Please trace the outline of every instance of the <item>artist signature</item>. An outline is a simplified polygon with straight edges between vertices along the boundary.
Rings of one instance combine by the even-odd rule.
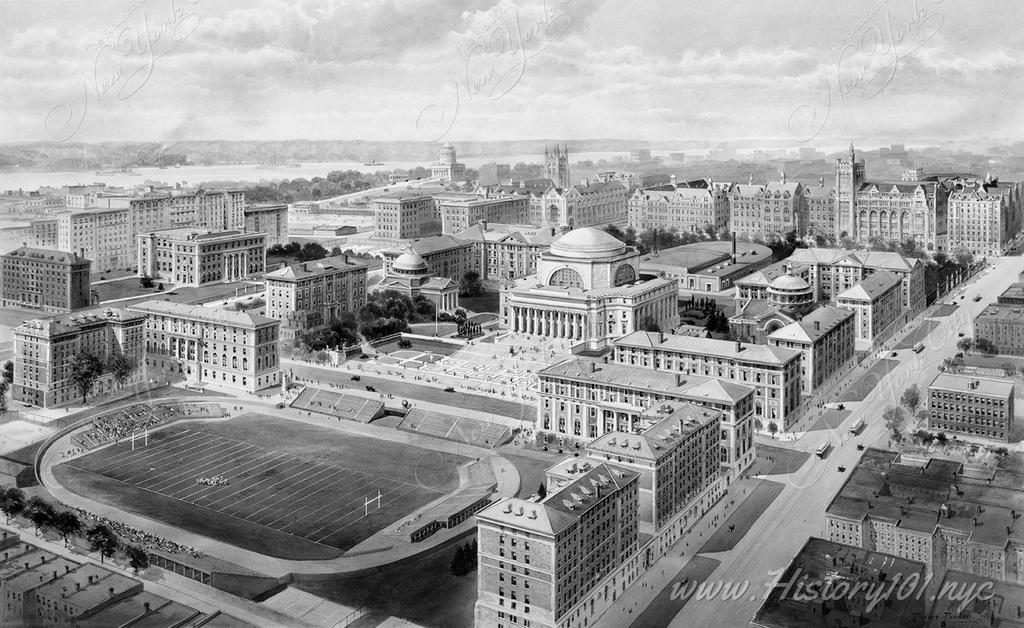
[[[190,7],[182,7],[180,0],[169,0],[170,13],[163,19],[156,19],[147,11],[143,11],[141,27],[124,26],[112,36],[96,45],[91,75],[83,72],[81,96],[75,104],[68,103],[52,106],[44,118],[44,131],[55,141],[65,141],[73,137],[81,128],[87,117],[90,100],[95,103],[113,95],[120,101],[128,99],[144,87],[152,75],[156,62],[176,49],[193,35],[202,21],[202,16]],[[195,5],[200,0],[190,0],[189,4]]]
[[[826,81],[824,103],[818,106],[807,103],[800,104],[791,113],[787,121],[787,131],[801,142],[810,141],[823,130],[829,119],[835,96],[840,102],[850,99],[870,100],[884,91],[895,78],[901,62],[933,38],[944,22],[944,15],[933,7],[921,6],[919,0],[914,0],[912,17],[905,22],[895,23],[891,12],[886,12],[884,26],[868,25],[836,46],[836,66],[834,79]],[[942,0],[931,0],[932,5],[941,4]]]
[[[478,96],[485,96],[492,101],[502,98],[517,86],[525,74],[528,63],[564,37],[572,23],[572,15],[562,6],[549,6],[546,0],[542,6],[542,15],[532,22],[523,23],[518,7],[513,10],[511,19],[494,27],[465,48],[463,76],[453,80],[453,95],[448,108],[435,103],[423,108],[416,119],[416,130],[421,135],[431,135],[429,141],[437,141],[445,137],[453,128],[463,105],[471,102]],[[560,5],[570,4],[571,0],[559,0]]]

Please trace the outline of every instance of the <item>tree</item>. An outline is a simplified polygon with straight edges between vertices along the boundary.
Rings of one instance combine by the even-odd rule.
[[[776,423],[773,421],[768,423],[768,430],[774,439],[774,437],[778,431],[778,427]]]
[[[68,538],[73,535],[80,533],[83,527],[78,515],[74,512],[69,510],[65,510],[57,513],[53,516],[52,523],[53,528],[60,534],[67,548],[68,543]]]
[[[9,384],[13,384],[14,374],[14,365],[13,361],[9,360],[3,364],[2,379]]]
[[[343,253],[342,249],[338,246],[336,246],[331,248],[331,256],[339,256],[343,254]]]
[[[108,365],[108,369],[113,375],[119,386],[123,386],[136,367],[135,362],[121,351],[116,351],[112,356]]]
[[[37,536],[45,528],[50,527],[53,523],[55,514],[53,506],[40,497],[36,496],[28,500],[25,511],[28,518],[35,526]]]
[[[913,384],[905,390],[902,395],[900,400],[901,404],[909,409],[911,413],[915,412],[920,402],[920,392],[917,384]]]
[[[10,522],[11,518],[20,514],[26,509],[26,498],[24,492],[15,487],[5,487],[0,492],[0,510],[5,514],[8,525]]]
[[[1004,362],[1001,366],[1004,371],[1005,377],[1012,377],[1016,375],[1017,369],[1012,363],[1008,362]]]
[[[465,272],[460,282],[460,296],[478,296],[484,293],[484,286],[478,272],[471,270]]]
[[[318,243],[314,242],[308,242],[300,248],[296,256],[297,261],[302,262],[314,261],[328,257],[329,251],[324,247]]]
[[[892,432],[893,436],[897,441],[901,440],[901,430],[903,419],[903,412],[897,407],[889,407],[883,414],[883,419],[888,430]]]
[[[958,349],[965,352],[970,352],[974,345],[973,339],[965,337],[959,340],[957,344]]]
[[[97,524],[87,531],[86,537],[90,545],[90,550],[100,553],[101,559],[102,564],[105,558],[110,557],[116,552],[119,546],[119,542],[113,531],[107,526],[103,524]]]
[[[662,331],[660,326],[655,319],[651,316],[646,316],[641,323],[640,328],[641,331],[652,332],[660,332]]]
[[[547,491],[545,483],[541,482],[538,488],[537,493],[540,499],[544,499],[547,495]]]
[[[0,412],[4,412],[8,409],[7,402],[7,394],[9,389],[9,385],[6,380],[0,379]]]
[[[103,366],[101,360],[96,356],[92,354],[83,352],[74,354],[69,362],[70,370],[70,378],[72,382],[78,389],[82,396],[83,405],[86,402],[87,396],[91,391],[94,384],[103,371]]]
[[[152,288],[154,285],[154,281],[152,277],[146,276],[142,276],[139,280],[140,286],[143,288]]]
[[[996,347],[991,341],[985,338],[977,338],[974,343],[977,350],[982,353],[992,355],[998,353],[998,349]]]
[[[164,290],[164,286],[162,282],[157,285],[157,290],[162,291]]]
[[[129,565],[135,574],[148,568],[150,564],[149,553],[137,546],[127,545],[124,550],[129,562]]]

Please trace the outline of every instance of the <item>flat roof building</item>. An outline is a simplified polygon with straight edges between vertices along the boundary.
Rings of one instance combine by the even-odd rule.
[[[138,235],[137,276],[169,281],[179,286],[197,287],[218,282],[243,280],[264,272],[266,257],[266,235],[260,232],[226,231],[215,231],[207,229],[178,228],[152,232]]]
[[[775,346],[799,350],[803,353],[801,369],[803,379],[802,390],[803,394],[808,395],[850,364],[855,352],[855,313],[849,310],[832,306],[823,306],[813,311],[802,319],[768,334],[768,344]]]
[[[292,334],[325,324],[347,312],[355,312],[367,302],[367,265],[344,255],[289,265],[266,274],[266,313],[268,317],[281,320],[283,334],[287,328]]]
[[[91,284],[90,278],[91,262],[76,253],[23,246],[0,257],[0,305],[4,308],[23,308],[52,313],[68,312],[90,306]]]
[[[1013,381],[946,373],[941,373],[928,385],[929,430],[944,432],[967,438],[979,438],[1010,442],[1014,426],[1014,385]]]

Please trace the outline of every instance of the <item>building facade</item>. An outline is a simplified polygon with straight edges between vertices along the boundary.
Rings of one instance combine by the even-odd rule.
[[[528,626],[535,628],[566,628],[584,625],[584,621],[594,618],[593,612],[580,603],[589,596],[594,588],[635,553],[639,545],[639,513],[638,474],[624,468],[600,464],[537,503],[517,498],[503,500],[477,513],[478,565],[475,622],[477,626],[499,627]]]
[[[859,283],[876,272],[885,270],[901,279],[903,307],[915,312],[923,310],[926,305],[925,282],[925,264],[920,260],[894,252],[848,250],[835,248],[812,247],[796,249],[787,261],[806,266],[810,269],[809,283],[815,288],[815,301],[833,301],[837,295]]]
[[[529,199],[524,196],[509,196],[485,197],[472,193],[440,193],[433,196],[437,212],[440,216],[442,233],[456,235],[481,222],[509,224],[526,224],[529,218]]]
[[[0,304],[4,308],[21,308],[53,313],[67,312],[88,307],[91,299],[90,261],[74,253],[34,248],[24,246],[0,257]]]
[[[890,334],[902,313],[901,280],[887,271],[879,271],[858,284],[836,295],[835,302],[838,307],[854,311],[856,338],[863,345],[870,345],[881,341]]]
[[[854,148],[851,143],[848,154],[836,160],[836,190],[839,235],[849,237],[860,243],[866,244],[873,238],[900,241],[912,239],[929,250],[946,251],[947,209],[949,190],[940,180],[905,182],[866,181],[863,161],[857,161]]]
[[[381,291],[392,290],[404,295],[411,299],[422,296],[430,300],[438,311],[453,313],[458,307],[459,283],[448,277],[435,277],[424,259],[410,247],[406,252],[399,256],[387,267],[384,277],[375,289]]]
[[[803,394],[809,395],[833,376],[851,363],[855,352],[855,314],[851,311],[832,306],[822,306],[800,320],[792,323],[769,334],[767,338],[770,345],[779,347],[799,350],[802,354],[801,366]]]
[[[80,251],[82,255],[91,261],[93,270],[100,272],[130,268],[136,266],[131,244],[132,236],[132,217],[129,209],[97,209],[62,213],[57,216],[58,224],[58,249],[65,251]]]
[[[280,321],[257,314],[164,301],[148,301],[128,307],[130,311],[143,315],[145,319],[145,365],[150,378],[182,379],[193,387],[213,384],[231,390],[249,393],[280,385],[281,379],[278,349]]]
[[[340,317],[343,312],[355,312],[366,303],[367,287],[367,265],[350,259],[348,255],[343,255],[290,265],[266,274],[266,316],[281,321],[282,334],[292,335],[297,331],[305,331]]]
[[[554,241],[538,260],[536,274],[517,280],[502,290],[500,307],[506,327],[513,332],[553,338],[562,338],[586,343],[589,347],[600,348],[612,339],[639,329],[655,326],[660,329],[669,329],[679,324],[677,287],[674,281],[660,278],[639,279],[639,252],[603,231],[591,227],[571,231]]]
[[[945,373],[940,373],[928,386],[929,429],[968,438],[979,438],[1010,443],[1014,425],[1014,385],[1012,381]]]
[[[431,173],[431,179],[441,181],[449,182],[464,179],[466,174],[466,168],[464,164],[457,162],[457,157],[456,150],[451,144],[446,142],[439,150],[439,159],[431,165],[430,169]]]
[[[799,234],[804,232],[799,219],[806,214],[803,184],[787,180],[784,172],[779,179],[762,185],[744,184],[733,185],[729,194],[730,231],[742,239],[751,239],[757,237],[767,240],[772,239],[785,239],[791,232]]]
[[[536,273],[536,266],[541,254],[548,249],[557,236],[555,228],[540,228],[529,225],[499,224],[481,222],[457,234],[458,239],[472,243],[476,269],[482,280],[492,285],[500,286],[506,281],[520,279]]]
[[[44,408],[56,407],[82,400],[82,394],[71,377],[72,357],[81,354],[93,355],[106,365],[115,354],[123,354],[135,364],[135,368],[123,384],[132,384],[144,380],[143,360],[145,315],[120,309],[108,308],[27,321],[14,329],[14,380],[12,386],[12,400]],[[93,387],[93,393],[102,394],[113,390],[116,384],[112,373],[106,372],[99,377]]]
[[[806,218],[800,222],[803,227],[802,235],[811,236],[820,236],[834,239],[838,238],[836,215],[837,202],[834,187],[824,185],[824,180],[820,180],[819,185],[804,185],[804,205],[806,213]]]
[[[672,182],[668,184],[644,189],[636,189],[627,201],[628,219],[627,224],[638,232],[651,229],[674,230],[681,232],[699,233],[710,229],[715,232],[729,227],[730,217],[730,201],[728,192],[703,178],[678,184]]]
[[[59,248],[59,229],[58,227],[59,219],[54,217],[32,220],[30,224],[31,236],[31,244],[37,248],[50,249],[55,249]]]
[[[188,228],[178,228],[140,234],[138,238],[137,276],[169,281],[178,286],[196,287],[218,282],[244,280],[265,272],[266,250],[265,233],[233,231],[218,232]]]
[[[982,180],[969,180],[957,182],[948,198],[948,219],[947,238],[948,250],[953,252],[964,250],[978,256],[998,257],[1003,254],[1005,246],[1021,230],[1022,194],[1022,184],[1018,182],[1006,184],[995,181],[989,176]]]
[[[569,166],[569,155],[567,145],[560,147],[556,144],[550,150],[546,145],[544,154],[545,164],[545,177],[551,181],[555,187],[564,188],[570,187],[571,181]]]
[[[975,341],[985,339],[992,343],[998,353],[1006,355],[1024,355],[1024,306],[1012,304],[992,304],[979,314],[974,320]]]
[[[373,202],[374,222],[374,237],[389,239],[406,239],[432,235],[440,233],[440,219],[431,195],[413,192],[395,192],[375,198]]]
[[[650,368],[671,373],[717,378],[755,388],[754,414],[764,430],[773,421],[781,432],[788,430],[800,403],[803,378],[801,374],[802,354],[799,350],[707,338],[697,338],[647,332],[636,332],[614,340],[612,360],[620,364]]]
[[[538,198],[542,208],[541,221],[533,223],[542,226],[564,227],[569,229],[610,224],[624,224],[627,219],[627,189],[619,180],[603,183],[590,183],[560,187],[550,187]]]
[[[399,257],[410,249],[422,258],[431,274],[437,277],[446,277],[456,282],[461,281],[466,272],[478,269],[472,242],[449,235],[441,235],[412,240],[402,249],[390,249],[382,251],[384,273],[388,274],[392,270],[392,266]]]
[[[283,245],[289,243],[288,222],[288,206],[284,204],[269,204],[265,205],[250,205],[244,208],[244,232],[259,232],[265,235],[266,246]]]

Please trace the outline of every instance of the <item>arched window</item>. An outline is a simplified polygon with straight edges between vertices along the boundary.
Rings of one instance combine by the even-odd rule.
[[[247,362],[247,358],[244,358],[243,356],[242,363],[242,368],[243,370],[247,370],[248,367]]]
[[[572,287],[583,288],[583,280],[578,272],[570,268],[561,268],[553,273],[549,281],[549,285],[553,286],[570,288]]]
[[[628,264],[622,264],[616,271],[614,279],[614,286],[621,286],[633,282],[636,278],[636,273],[632,266]]]
[[[236,368],[237,370],[237,358],[238,357],[234,356],[232,358],[232,368]]]
[[[227,358],[226,354],[222,354],[221,359],[221,366],[227,366]]]

